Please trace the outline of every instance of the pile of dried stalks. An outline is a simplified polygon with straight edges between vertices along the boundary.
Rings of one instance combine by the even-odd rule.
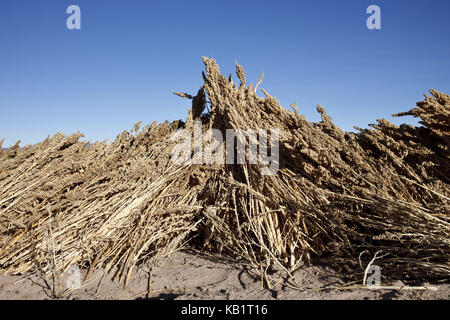
[[[80,134],[67,137],[59,134],[41,143],[19,149],[13,148],[2,154],[0,181],[1,186],[0,215],[0,265],[6,273],[26,273],[38,270],[59,272],[74,264],[89,267],[91,271],[100,266],[105,267],[106,271],[114,270],[118,279],[127,281],[133,269],[138,262],[149,257],[156,263],[182,244],[188,234],[195,230],[197,223],[192,218],[192,211],[198,210],[196,189],[188,187],[190,175],[196,170],[188,166],[178,167],[170,161],[170,134],[178,127],[176,123],[147,126],[135,136],[138,127],[132,133],[122,132],[112,144],[79,142]]]
[[[80,140],[81,134],[66,136],[59,134],[38,144],[21,148],[17,145],[0,153],[0,267],[3,272],[17,274],[37,271],[61,272],[74,263],[92,270],[102,267],[126,283],[135,266],[142,261],[155,265],[189,240],[192,245],[223,253],[255,266],[270,287],[270,280],[266,275],[271,268],[294,269],[302,263],[318,261],[332,266],[354,279],[362,280],[366,264],[378,253],[377,264],[386,280],[400,279],[404,281],[446,281],[450,275],[450,195],[448,186],[450,182],[450,96],[434,91],[407,114],[422,118],[423,127],[396,126],[383,119],[369,129],[354,133],[344,132],[333,123],[322,107],[318,106],[323,121],[314,124],[298,114],[295,104],[292,112],[283,108],[276,99],[263,90],[265,99],[256,95],[257,86],[247,85],[243,68],[237,65],[238,85],[221,74],[215,60],[204,58],[206,69],[203,86],[195,97],[187,121],[148,126],[140,130],[138,124],[132,131],[120,134],[114,142],[89,144]],[[169,159],[174,143],[169,137],[178,128],[193,130],[194,120],[202,121],[203,129],[278,129],[280,133],[280,154],[279,171],[274,175],[261,175],[261,164],[179,165]],[[211,110],[205,112],[208,97]]]

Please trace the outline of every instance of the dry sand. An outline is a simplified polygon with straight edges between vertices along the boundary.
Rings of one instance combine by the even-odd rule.
[[[254,271],[247,270],[240,265],[218,259],[211,259],[188,253],[179,252],[172,255],[170,259],[164,266],[154,269],[151,276],[151,294],[147,295],[149,275],[143,267],[139,268],[130,281],[127,289],[117,282],[112,281],[111,277],[106,275],[99,286],[102,275],[100,271],[95,272],[88,282],[79,289],[66,293],[61,299],[153,299],[171,300],[196,299],[230,299],[234,300],[249,299],[253,300],[290,299],[315,300],[320,299],[340,300],[383,299],[403,299],[407,300],[418,299],[449,299],[450,293],[450,284],[432,285],[438,290],[374,290],[353,288],[347,290],[337,289],[345,284],[334,271],[325,267],[303,267],[292,274],[302,289],[295,289],[291,287],[292,281],[287,282],[280,273],[273,274],[271,278],[277,280],[272,290],[262,289],[261,282]],[[54,299],[45,284],[44,280],[36,275],[27,277],[23,276],[8,276],[0,275],[0,299],[4,300],[17,299]],[[402,283],[395,283],[394,286],[402,286]]]

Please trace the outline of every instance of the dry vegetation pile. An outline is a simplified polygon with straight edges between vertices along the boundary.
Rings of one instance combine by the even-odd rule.
[[[114,142],[89,143],[81,141],[82,134],[67,136],[59,134],[41,143],[20,148],[18,144],[0,154],[0,270],[14,275],[34,272],[59,273],[74,264],[93,270],[101,267],[126,283],[136,265],[142,262],[154,265],[186,244],[215,253],[221,253],[256,267],[269,287],[271,269],[291,270],[302,264],[320,262],[331,266],[354,280],[363,280],[365,267],[375,255],[385,280],[422,281],[447,281],[450,277],[450,175],[450,96],[431,90],[431,95],[409,112],[400,114],[420,117],[424,126],[395,125],[383,119],[369,129],[359,129],[358,133],[345,132],[335,125],[322,107],[317,106],[323,121],[313,124],[299,114],[294,104],[290,112],[264,90],[265,98],[255,95],[262,77],[255,86],[247,85],[243,68],[237,64],[238,84],[223,76],[214,60],[205,58],[204,84],[195,97],[177,94],[194,100],[186,122],[155,124],[120,134]],[[169,160],[174,143],[170,135],[178,128],[193,130],[194,120],[202,121],[203,129],[216,128],[225,133],[225,129],[278,129],[280,133],[279,171],[274,175],[261,175],[262,164],[181,165]]]

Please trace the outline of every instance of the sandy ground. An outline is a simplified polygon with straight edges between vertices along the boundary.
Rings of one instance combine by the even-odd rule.
[[[98,271],[91,276],[90,280],[85,283],[78,289],[63,293],[62,290],[56,290],[59,299],[182,299],[230,299],[234,300],[247,299],[255,300],[286,299],[314,300],[319,299],[341,300],[368,299],[443,299],[448,300],[450,296],[450,284],[433,285],[437,290],[374,290],[355,288],[344,290],[339,288],[344,284],[335,272],[330,269],[321,267],[303,267],[293,273],[295,280],[301,289],[294,289],[292,280],[288,281],[278,273],[271,275],[275,282],[272,290],[262,289],[260,278],[255,273],[240,266],[227,262],[199,257],[192,254],[179,252],[172,255],[171,259],[163,266],[154,269],[150,276],[142,267],[133,274],[127,289],[107,276],[102,279],[102,272]],[[52,282],[45,283],[44,279],[35,275],[31,276],[10,276],[0,275],[0,299],[55,299],[48,287]],[[148,295],[149,278],[151,291]],[[400,282],[395,286],[402,286]],[[81,273],[84,278],[83,269]]]

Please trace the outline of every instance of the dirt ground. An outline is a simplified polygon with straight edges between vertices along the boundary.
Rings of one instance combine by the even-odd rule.
[[[44,279],[36,275],[28,276],[10,276],[0,275],[0,300],[56,299],[160,299],[164,300],[229,299],[234,300],[247,299],[251,300],[290,299],[313,300],[330,299],[328,300],[397,299],[411,300],[420,299],[443,299],[448,300],[450,296],[450,284],[431,285],[423,284],[436,289],[418,290],[370,290],[355,286],[349,289],[342,289],[344,283],[332,269],[321,267],[304,267],[292,273],[300,289],[294,287],[292,279],[288,281],[277,272],[271,276],[275,281],[272,290],[262,288],[261,279],[252,271],[235,264],[217,259],[209,259],[189,253],[178,252],[172,255],[171,259],[162,267],[155,268],[150,275],[144,268],[138,269],[132,277],[127,288],[114,281],[108,276],[102,277],[102,271],[96,271],[87,282],[82,284],[81,288],[64,292],[60,289],[53,290],[57,297],[48,288],[54,283],[50,279],[47,283]],[[397,287],[403,286],[400,282],[393,285]],[[81,270],[82,279],[86,272]],[[150,294],[147,293],[150,281]]]

